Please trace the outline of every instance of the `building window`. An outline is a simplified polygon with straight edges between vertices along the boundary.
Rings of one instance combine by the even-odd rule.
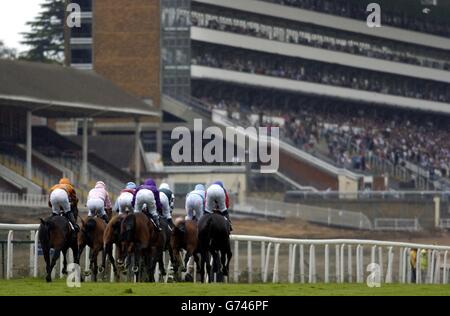
[[[91,64],[92,62],[92,50],[90,49],[72,49],[71,54],[71,64]]]

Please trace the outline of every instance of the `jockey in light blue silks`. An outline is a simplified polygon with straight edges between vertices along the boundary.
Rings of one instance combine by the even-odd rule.
[[[161,231],[161,227],[159,221],[159,214],[162,210],[159,192],[153,179],[149,178],[144,181],[144,184],[140,185],[136,190],[133,199],[132,204],[134,207],[134,213],[142,212],[145,207],[147,208],[150,215],[158,231]]]
[[[204,213],[205,199],[206,194],[204,185],[200,184],[197,184],[194,190],[187,194],[185,206],[186,214],[185,220],[193,220],[194,218],[198,221],[202,217]]]
[[[133,212],[132,200],[136,189],[136,185],[134,182],[131,182],[127,183],[126,188],[121,191],[119,197],[118,197],[114,206],[114,211],[118,212],[120,216],[122,214],[123,214],[128,210],[129,212]]]
[[[216,209],[216,205],[221,214],[227,219],[230,224],[230,230],[232,230],[231,222],[230,220],[228,211],[229,207],[229,196],[227,190],[226,190],[222,181],[216,181],[208,187],[206,193],[206,197],[205,212],[209,213],[213,213]]]

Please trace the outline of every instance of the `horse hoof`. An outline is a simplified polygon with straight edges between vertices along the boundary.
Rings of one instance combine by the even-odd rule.
[[[85,277],[88,277],[92,275],[90,274],[92,274],[90,270],[89,271],[85,271],[84,273]]]
[[[52,282],[51,276],[47,276],[46,278],[46,282],[48,283]]]
[[[102,274],[104,273],[105,269],[103,267],[99,267],[98,270],[99,273]]]
[[[187,268],[183,268],[181,271],[184,273],[187,272]]]
[[[191,274],[186,274],[185,277],[185,281],[188,282],[193,282],[193,278]]]

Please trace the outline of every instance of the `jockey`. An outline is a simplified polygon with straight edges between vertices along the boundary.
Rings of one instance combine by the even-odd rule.
[[[228,221],[230,224],[230,229],[232,232],[232,227],[228,212],[229,204],[229,198],[227,190],[226,190],[222,181],[217,181],[212,184],[208,187],[206,194],[206,203],[205,212],[209,213],[213,212],[215,208],[217,202],[218,209],[221,213]]]
[[[159,188],[161,204],[162,204],[162,214],[163,218],[165,218],[169,224],[169,225],[173,227],[172,216],[172,212],[174,208],[174,201],[175,197],[170,187],[167,183],[162,183]]]
[[[134,182],[130,182],[126,185],[125,189],[121,190],[120,194],[116,201],[114,208],[114,210],[118,212],[120,216],[122,214],[127,210],[132,211],[133,211],[132,201],[133,199],[134,193],[136,189],[136,185]]]
[[[106,186],[104,182],[98,181],[93,189],[89,191],[87,202],[86,206],[87,206],[89,212],[88,215],[90,217],[94,216],[95,213],[99,214],[104,221],[108,224],[108,218],[105,209],[111,209],[112,206],[108,192],[106,190]]]
[[[69,179],[63,177],[59,182],[59,184],[54,185],[49,191],[49,207],[51,207],[53,216],[58,216],[62,210],[67,218],[71,223],[76,230],[80,229],[79,228],[76,222],[76,219],[72,210],[72,206],[76,207],[78,203],[78,199],[75,190],[72,185]]]
[[[149,178],[144,181],[144,184],[140,185],[136,190],[133,197],[132,203],[135,212],[142,212],[145,205],[158,231],[161,231],[159,220],[159,213],[161,213],[162,209],[159,192],[153,179]]]
[[[194,216],[198,221],[201,218],[204,212],[205,204],[205,187],[201,184],[197,184],[194,190],[187,194],[186,198],[185,209],[187,214],[184,220],[194,220]]]

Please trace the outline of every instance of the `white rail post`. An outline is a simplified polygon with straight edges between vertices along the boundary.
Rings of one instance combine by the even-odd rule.
[[[309,283],[315,283],[316,278],[315,277],[315,247],[313,243],[311,246],[310,244],[309,261]]]
[[[360,259],[360,251],[361,245],[357,245],[356,250],[356,282],[359,283],[361,279]]]
[[[270,257],[270,253],[272,245],[271,241],[270,243],[269,241],[267,248],[267,250],[265,260],[264,274],[263,281],[264,283],[267,282],[268,275],[269,263]]]
[[[14,233],[12,229],[8,232],[7,243],[7,261],[6,276],[7,280],[11,279],[13,276],[13,237]]]
[[[434,268],[434,274],[433,272],[434,278],[434,284],[438,284],[440,283],[440,279],[441,261],[441,254],[439,251],[435,251],[435,256],[436,256]]]
[[[58,258],[59,262],[59,276],[61,280],[64,277],[63,272],[63,255],[62,251],[60,251],[59,260]],[[67,251],[66,254],[67,256]]]
[[[290,283],[294,283],[295,279],[295,270],[296,256],[296,252],[297,244],[294,244],[292,248],[291,268],[291,278]]]
[[[353,277],[352,260],[352,245],[348,245],[348,282],[351,283],[353,282]]]
[[[410,249],[408,248],[404,248],[404,256],[403,254],[404,259],[403,264],[403,283],[410,283],[411,281],[411,267],[410,260],[411,262],[410,253]]]
[[[340,252],[339,245],[335,245],[335,251],[336,271],[336,283],[339,283],[340,281]]]
[[[38,253],[39,249],[38,245],[39,239],[39,231],[36,231],[34,238],[34,256],[33,269],[34,267],[33,273],[33,277],[36,278],[38,277]]]
[[[302,244],[301,243],[299,251],[299,255],[300,273],[300,279],[301,283],[305,283],[305,274],[304,257],[304,245]]]
[[[378,252],[380,272],[380,280],[383,280],[384,271],[383,266],[383,247],[379,246],[381,247],[378,247]]]
[[[234,282],[237,283],[239,282],[239,241],[235,239],[234,244]]]
[[[252,261],[252,242],[250,241],[248,241],[247,246],[247,262],[248,278],[248,282],[251,283],[252,283],[253,279],[252,276],[253,272]]]
[[[344,283],[345,279],[345,244],[342,244],[340,250],[340,283]]]
[[[364,246],[361,245],[360,250],[360,279],[360,283],[363,283],[364,281],[364,270],[365,272],[364,265]]]
[[[329,245],[327,244],[325,245],[324,256],[325,257],[324,260],[325,269],[324,276],[324,281],[325,283],[329,283]]]
[[[261,280],[263,280],[264,276],[264,272],[265,256],[265,243],[263,240],[261,243],[261,271],[260,276],[261,274]]]
[[[435,251],[433,250],[428,250],[427,252],[428,258],[427,277],[426,282],[427,284],[431,284],[433,283],[434,275],[435,255],[434,257]]]
[[[90,258],[89,260],[90,254],[90,249],[87,245],[85,248],[85,272],[89,272],[90,270]]]
[[[421,258],[420,260],[421,254],[421,248],[417,249],[416,262],[416,284],[420,284],[422,282],[421,277]]]
[[[371,252],[371,262],[369,263],[376,263],[376,250],[377,246],[375,244],[373,247],[372,245]]]
[[[280,243],[276,243],[275,247],[274,256],[273,276],[273,283],[278,283],[279,281],[279,253]]]
[[[36,231],[32,230],[30,232],[30,241],[33,243],[30,243],[29,256],[29,274],[31,278],[33,275],[34,254],[34,246],[35,232]]]
[[[403,268],[404,262],[403,251],[403,247],[400,247],[399,250],[399,261],[398,270],[398,274],[399,280],[398,278],[398,283],[403,283]]]
[[[386,278],[385,283],[390,284],[388,283],[392,283],[393,264],[393,255],[394,257],[393,249],[394,248],[390,247],[388,249],[388,263],[387,267]]]
[[[446,251],[444,252],[443,267],[444,267],[443,272],[443,278],[442,282],[443,284],[447,284],[448,280],[448,276],[447,259],[448,251]]]

